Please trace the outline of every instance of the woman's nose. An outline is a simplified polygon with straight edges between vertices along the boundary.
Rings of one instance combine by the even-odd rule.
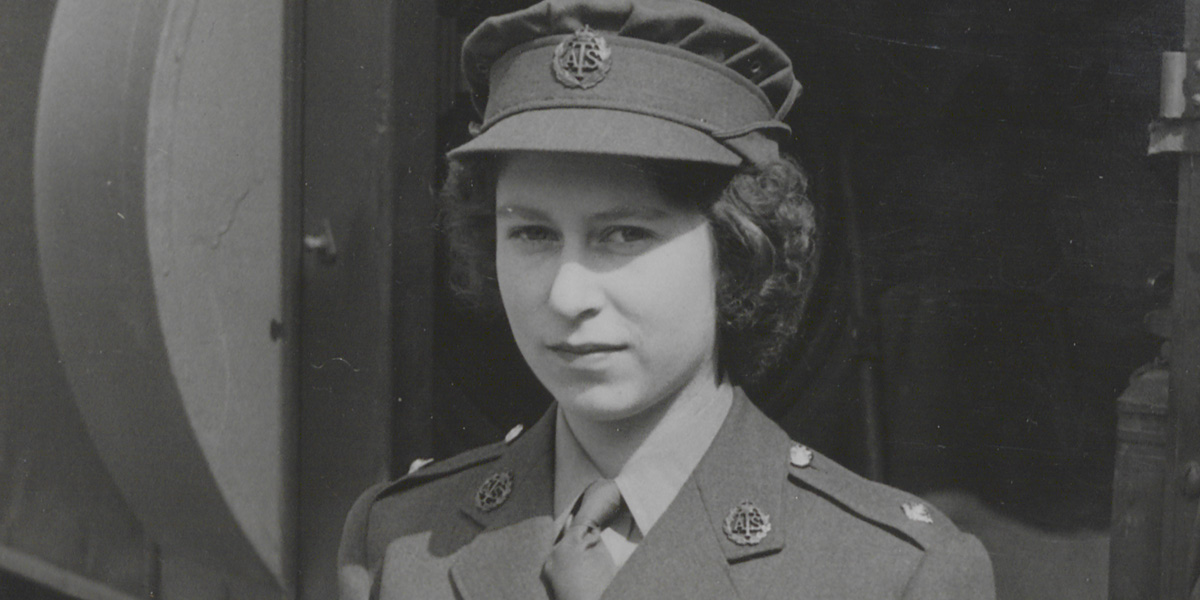
[[[589,269],[578,261],[564,261],[559,265],[549,293],[548,303],[553,310],[570,319],[584,318],[595,314],[601,308],[603,301],[603,294],[598,281],[598,274]]]

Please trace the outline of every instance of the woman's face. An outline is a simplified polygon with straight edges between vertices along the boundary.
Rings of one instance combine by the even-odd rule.
[[[631,418],[665,400],[716,386],[716,276],[713,241],[707,220],[697,209],[670,203],[636,163],[591,155],[517,153],[500,170],[496,186],[497,224],[497,272],[502,300],[519,349],[537,377],[572,416],[600,423]]]

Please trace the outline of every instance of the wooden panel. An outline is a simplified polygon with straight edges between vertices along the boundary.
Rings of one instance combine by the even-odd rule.
[[[434,255],[437,211],[435,191],[440,182],[436,181],[438,108],[440,99],[437,92],[443,86],[444,75],[457,72],[457,65],[451,65],[447,73],[439,60],[438,34],[441,29],[434,0],[398,3],[397,22],[400,28],[393,51],[397,59],[394,72],[395,82],[403,82],[395,91],[397,154],[395,163],[398,200],[395,222],[395,244],[393,249],[398,287],[394,301],[397,393],[403,400],[396,430],[397,465],[406,467],[414,459],[432,456],[432,385],[435,259]]]
[[[435,1],[370,0],[347,6],[311,0],[304,4],[304,229],[309,237],[331,232],[337,256],[313,252],[304,260],[300,450],[300,597],[329,598],[335,594],[334,564],[342,525],[353,500],[371,484],[402,471],[414,456],[429,456],[432,440],[430,420],[432,368],[436,135],[438,93],[438,18]]]
[[[331,234],[337,253],[308,252],[302,266],[302,355],[300,371],[299,590],[301,598],[324,599],[336,596],[336,554],[344,518],[355,498],[371,484],[387,477],[391,466],[392,360],[392,227],[395,199],[393,89],[393,48],[396,24],[396,0],[369,0],[348,4],[311,0],[304,3],[303,148],[303,224],[306,235]]]
[[[1170,356],[1170,450],[1164,497],[1162,552],[1162,597],[1171,599],[1200,598],[1200,483],[1200,476],[1187,473],[1200,471],[1200,369],[1196,369],[1200,362],[1200,155],[1183,153],[1179,158],[1177,212],[1175,236],[1173,317]],[[1185,96],[1195,99],[1200,92],[1200,34],[1200,0],[1188,0],[1184,5],[1184,46],[1190,65],[1185,78]],[[1184,114],[1187,119],[1200,119],[1200,102],[1191,102]]]
[[[1200,511],[1200,485],[1194,485],[1191,491],[1184,483],[1189,463],[1200,465],[1200,369],[1196,369],[1200,362],[1200,156],[1184,155],[1180,159],[1178,212],[1175,263],[1175,294],[1172,306],[1174,321],[1171,343],[1170,411],[1174,450],[1168,470],[1164,494],[1163,541],[1163,598],[1196,598],[1200,591],[1197,578],[1200,573]],[[1189,12],[1200,8],[1195,1],[1189,1]],[[1200,29],[1189,32],[1189,37],[1200,37]]]

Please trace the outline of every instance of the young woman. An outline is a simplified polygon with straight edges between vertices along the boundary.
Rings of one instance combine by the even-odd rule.
[[[787,58],[775,45],[737,18],[690,0],[547,0],[527,9],[487,20],[464,45],[464,68],[485,117],[474,140],[451,152],[452,169],[446,190],[448,227],[461,292],[483,307],[504,310],[521,354],[557,402],[525,434],[430,465],[366,492],[349,515],[338,567],[343,598],[992,598],[991,566],[980,544],[915,497],[862,479],[790,439],[747,400],[740,388],[774,364],[799,323],[813,273],[816,228],[802,170],[778,151],[778,140],[789,132],[781,120],[801,90]]]

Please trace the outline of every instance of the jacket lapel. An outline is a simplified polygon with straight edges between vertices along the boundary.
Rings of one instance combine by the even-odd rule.
[[[732,564],[779,552],[784,548],[786,522],[783,500],[789,472],[789,450],[791,442],[787,435],[763,414],[743,395],[739,393],[728,418],[693,475],[708,512],[707,516],[726,560]],[[770,529],[760,541],[747,544],[736,543],[724,532],[726,518],[740,505],[749,502],[769,519]]]
[[[787,482],[789,438],[754,406],[739,392],[728,416],[702,460],[670,506],[615,577],[603,598],[738,598],[748,594],[739,593],[739,587],[748,584],[733,571],[754,559],[779,553],[785,544],[784,486]],[[762,539],[753,544],[739,545],[731,540],[724,531],[725,519],[743,502],[750,502],[770,519],[770,529]]]
[[[494,473],[509,472],[513,478],[511,492],[503,503],[489,511],[482,511],[475,503],[475,488],[471,488],[469,497],[462,499],[460,509],[464,515],[485,528],[460,552],[450,571],[455,587],[464,599],[506,598],[517,599],[544,599],[548,596],[540,578],[540,571],[552,545],[553,529],[553,460],[554,418],[557,405],[553,405],[533,428],[515,441],[505,454],[492,465],[480,481]]]
[[[708,525],[707,509],[694,479],[689,479],[664,514],[619,571],[601,598],[608,599],[660,599],[739,598],[725,566],[726,562],[714,535]]]

